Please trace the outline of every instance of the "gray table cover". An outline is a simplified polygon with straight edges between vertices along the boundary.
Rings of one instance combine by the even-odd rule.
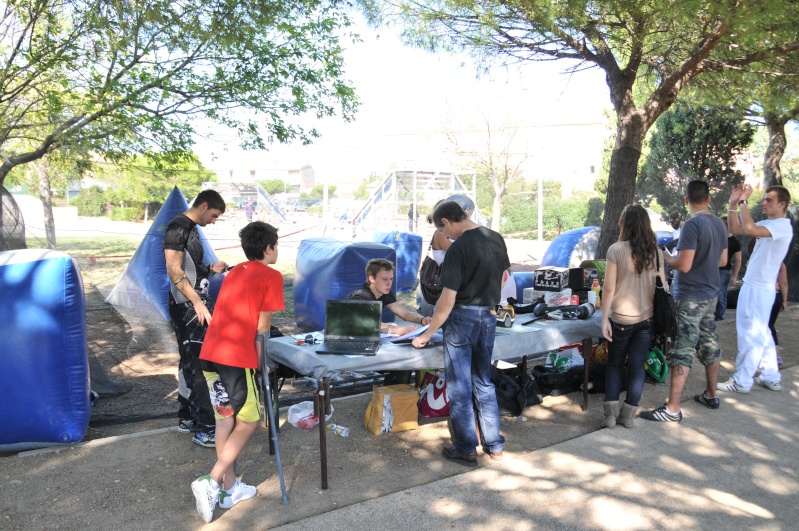
[[[393,344],[387,339],[383,339],[378,353],[374,356],[316,355],[317,345],[296,345],[297,340],[290,336],[269,339],[267,353],[270,359],[303,374],[317,379],[345,371],[419,370],[430,368],[440,368],[444,366],[443,345],[439,342],[423,349],[417,349],[409,344]],[[552,321],[540,320],[528,326],[517,324],[510,330],[498,327],[492,360],[505,360],[550,351],[565,345],[581,342],[585,338],[601,337],[601,315],[598,311],[591,318],[584,320]]]

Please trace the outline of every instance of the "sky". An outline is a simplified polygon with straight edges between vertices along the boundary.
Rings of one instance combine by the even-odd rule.
[[[219,141],[198,140],[197,150],[204,165],[210,169],[296,169],[311,163],[319,177],[335,182],[344,179],[361,179],[371,172],[383,173],[392,168],[447,170],[441,166],[451,165],[441,153],[453,148],[442,133],[446,130],[469,131],[488,120],[495,129],[508,122],[520,127],[520,150],[528,150],[534,159],[550,158],[549,167],[556,167],[558,158],[573,157],[575,151],[588,151],[592,161],[601,160],[601,138],[610,134],[603,126],[607,121],[602,112],[611,106],[602,70],[596,69],[571,75],[561,73],[568,66],[562,62],[536,62],[508,68],[498,67],[480,76],[473,61],[466,55],[433,54],[403,45],[395,31],[384,29],[376,32],[359,19],[356,31],[362,36],[362,42],[348,45],[345,52],[346,73],[362,103],[353,122],[347,123],[339,117],[320,120],[314,124],[323,136],[311,145],[277,145],[268,151],[241,151],[233,135],[215,134]],[[564,128],[562,124],[599,124],[593,127],[573,129]]]

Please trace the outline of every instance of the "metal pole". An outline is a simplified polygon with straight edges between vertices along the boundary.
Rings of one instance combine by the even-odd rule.
[[[539,172],[538,181],[537,199],[538,213],[538,241],[541,242],[543,241],[543,176]]]
[[[289,500],[287,494],[278,442],[276,425],[274,411],[272,407],[271,388],[270,384],[269,369],[266,363],[266,347],[269,333],[263,333],[256,336],[256,342],[260,341],[260,360],[263,378],[266,406],[272,441],[274,445],[277,466],[282,495],[282,505],[289,505]]]

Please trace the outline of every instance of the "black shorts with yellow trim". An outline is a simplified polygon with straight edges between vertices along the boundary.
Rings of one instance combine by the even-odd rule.
[[[260,406],[260,400],[255,369],[228,366],[205,360],[201,360],[201,367],[208,386],[212,405],[216,420],[229,418],[234,416],[244,422],[257,422],[261,419]]]

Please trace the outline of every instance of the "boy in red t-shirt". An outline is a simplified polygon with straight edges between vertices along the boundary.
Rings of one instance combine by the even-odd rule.
[[[245,484],[236,478],[233,465],[257,427],[260,418],[259,397],[255,373],[260,364],[256,348],[256,334],[270,331],[272,313],[284,309],[282,274],[268,266],[278,261],[277,230],[270,225],[257,221],[249,224],[239,232],[242,248],[249,261],[238,265],[229,272],[222,285],[200,355],[201,369],[208,385],[216,422],[216,442],[217,460],[210,474],[200,477],[191,484],[198,511],[205,522],[211,522],[217,501],[221,508],[229,508],[256,495],[256,488]]]

